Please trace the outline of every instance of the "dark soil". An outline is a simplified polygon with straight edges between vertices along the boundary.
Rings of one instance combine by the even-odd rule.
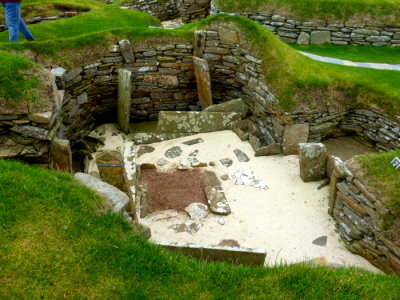
[[[189,204],[197,202],[202,203],[207,205],[207,200],[203,191],[202,174],[199,170],[177,171],[159,171],[152,169],[142,171],[141,181],[147,184],[148,189],[147,194],[148,212],[151,213],[171,209],[179,211],[183,211]]]
[[[348,160],[356,155],[360,155],[370,153],[377,152],[377,150],[373,148],[370,148],[362,144],[350,136],[345,136],[347,137],[343,137],[328,139],[323,142],[327,148],[327,151],[331,154],[336,156],[340,158],[344,161]]]

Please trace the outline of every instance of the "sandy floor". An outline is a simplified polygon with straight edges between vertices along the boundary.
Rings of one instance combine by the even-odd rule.
[[[242,169],[251,170],[266,183],[269,188],[265,190],[235,184],[230,180],[221,182],[232,211],[229,216],[220,216],[209,214],[207,218],[199,221],[190,220],[186,213],[167,214],[170,218],[165,218],[165,213],[149,216],[139,221],[151,227],[153,241],[198,243],[216,245],[223,240],[231,239],[237,241],[241,247],[263,249],[267,251],[266,265],[273,265],[281,263],[294,263],[323,256],[332,264],[361,267],[373,271],[378,271],[368,261],[347,251],[336,233],[333,220],[327,213],[327,187],[317,190],[319,182],[305,183],[299,177],[298,156],[286,156],[254,157],[254,153],[248,142],[242,142],[232,131],[213,132],[152,144],[156,151],[147,153],[136,159],[136,163],[154,163],[161,158],[167,159],[164,155],[165,151],[174,146],[179,146],[183,150],[180,156],[169,160],[168,164],[161,168],[167,169],[175,168],[182,160],[186,160],[193,151],[198,150],[197,159],[201,162],[215,162],[215,166],[204,167],[220,176]],[[104,125],[96,130],[106,138],[106,149],[117,149],[125,153],[127,175],[131,179],[135,170],[135,154],[138,148],[125,136],[117,134],[114,125]],[[194,233],[178,232],[172,228],[184,223],[198,231]],[[234,153],[233,149],[240,149],[250,158],[250,162],[239,162]],[[326,247],[313,244],[314,239],[327,235]],[[200,137],[205,142],[189,146],[182,143]],[[225,167],[218,161],[225,158],[231,158],[233,163],[229,168]],[[90,171],[97,171],[93,159],[90,166]]]

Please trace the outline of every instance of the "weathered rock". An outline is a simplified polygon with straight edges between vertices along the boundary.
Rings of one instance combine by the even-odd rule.
[[[327,236],[323,236],[319,237],[312,242],[315,245],[322,246],[326,246],[327,242]]]
[[[255,136],[251,134],[249,134],[249,143],[252,147],[254,152],[256,152],[261,146],[261,141]]]
[[[221,183],[217,176],[214,172],[210,171],[205,171],[203,174],[202,180],[202,184],[204,187],[211,186],[211,187],[220,186],[221,184]]]
[[[255,155],[256,157],[263,156],[277,155],[281,154],[281,150],[282,146],[281,144],[275,143],[276,144],[267,145],[269,146],[259,148],[255,153]]]
[[[299,146],[300,172],[300,176],[304,182],[316,181],[324,179],[326,176],[326,163],[327,153],[325,145],[321,143],[300,143]]]
[[[244,132],[242,129],[238,128],[234,128],[232,131],[243,141],[249,140],[249,133]]]
[[[221,240],[218,245],[221,246],[233,247],[237,247],[240,248],[240,243],[239,245],[238,241],[230,239],[224,239],[226,240]]]
[[[90,175],[82,173],[76,173],[74,176],[79,182],[88,187],[92,189],[102,196],[102,197],[106,199],[107,203],[112,209],[115,213],[123,213],[126,209],[128,205],[129,201],[129,197],[124,193],[115,187],[96,178]]]
[[[211,132],[223,130],[227,130],[233,128],[235,122],[240,119],[240,115],[235,113],[207,112],[181,112],[163,111],[159,113],[158,130],[162,132],[192,133]]]
[[[28,119],[33,122],[35,122],[41,124],[50,124],[53,114],[51,111],[47,111],[49,112],[36,113],[29,115],[28,114]]]
[[[308,141],[309,131],[309,125],[307,124],[296,124],[292,125],[287,125],[284,130],[283,137],[283,144],[282,146],[284,155],[290,155],[297,154],[299,153],[298,149],[298,144],[301,143],[305,143]]]
[[[208,214],[208,207],[205,205],[201,203],[192,203],[186,207],[185,210],[188,214],[192,220],[198,220],[206,218]]]
[[[119,44],[122,55],[124,59],[127,64],[131,64],[131,63],[135,62],[135,58],[133,52],[132,46],[129,40],[122,40],[118,42],[120,43]]]
[[[182,144],[189,145],[194,145],[199,143],[203,143],[205,141],[201,138],[197,138],[197,139],[190,140],[182,143]]]
[[[215,187],[207,186],[204,189],[209,206],[210,209],[212,213],[216,214],[225,215],[229,215],[231,212],[230,207],[223,191],[221,187],[219,186]]]
[[[137,152],[137,157],[140,157],[145,154],[154,152],[155,150],[155,148],[151,146],[141,146]]]
[[[122,130],[126,134],[130,133],[130,113],[131,99],[132,89],[131,76],[131,72],[127,70],[119,69],[118,74],[118,124]]]
[[[163,166],[169,163],[169,161],[163,158],[161,158],[157,160],[156,164],[160,166]]]
[[[54,139],[51,144],[51,167],[53,170],[67,172],[67,173],[71,173],[73,172],[72,165],[72,153],[69,140],[55,139]]]
[[[310,34],[309,34],[305,32],[301,32],[297,39],[297,44],[302,45],[308,45],[310,42],[310,36],[311,38]]]
[[[182,153],[182,149],[180,147],[176,146],[174,147],[173,147],[167,150],[164,155],[168,158],[171,159],[181,156]]]
[[[233,164],[233,160],[232,160],[228,158],[223,158],[225,159],[221,159],[220,162],[223,166],[228,167],[229,167]]]
[[[200,104],[203,110],[204,109],[212,105],[213,103],[211,88],[211,82],[208,63],[207,60],[201,59],[197,57],[193,57],[194,69],[196,78],[199,97]]]
[[[44,140],[48,139],[49,130],[47,130],[43,128],[36,127],[29,125],[15,125],[17,126],[13,126],[10,130],[16,133],[18,133],[24,136],[32,137],[40,140]]]
[[[234,152],[239,162],[247,162],[251,160],[249,158],[242,150],[238,149],[234,149]]]
[[[311,34],[311,38],[310,43],[313,44],[319,44],[330,43],[331,39],[331,32],[329,31],[312,31]]]
[[[224,43],[239,43],[239,38],[237,32],[231,29],[226,28],[222,27],[219,27],[218,30],[220,40]]]
[[[203,110],[203,111],[208,112],[233,112],[237,113],[241,115],[241,118],[245,118],[247,114],[249,109],[247,105],[243,100],[239,98],[240,99],[231,100],[223,103],[210,106]]]
[[[176,233],[179,233],[186,232],[193,235],[194,234],[198,232],[203,226],[203,224],[192,222],[184,222],[186,223],[179,224],[175,224],[168,227],[169,229],[173,229]]]

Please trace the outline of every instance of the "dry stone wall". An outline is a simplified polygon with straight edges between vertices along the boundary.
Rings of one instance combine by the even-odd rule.
[[[375,24],[372,19],[370,23],[366,23],[355,20],[351,20],[341,23],[329,23],[317,21],[301,21],[288,18],[284,16],[265,13],[234,13],[249,18],[259,23],[267,28],[285,42],[303,44],[301,45],[329,43],[336,45],[347,45],[351,44],[356,45],[389,46],[400,46],[400,25],[395,25]],[[225,13],[219,9],[211,2],[211,14]]]
[[[184,23],[188,23],[202,19],[208,16],[210,11],[210,4],[211,0],[164,0],[162,1],[158,0],[138,0],[131,5],[124,7],[131,9],[133,9],[146,12],[156,17],[162,21],[170,20],[179,17],[181,17]]]
[[[377,267],[387,273],[394,273],[400,275],[400,246],[387,237],[384,232],[384,218],[393,215],[388,208],[382,204],[381,199],[359,180],[352,173],[342,162],[331,158],[331,162],[335,165],[331,180],[330,199],[331,197],[330,212],[332,213],[341,237],[349,250],[354,253],[364,257]]]

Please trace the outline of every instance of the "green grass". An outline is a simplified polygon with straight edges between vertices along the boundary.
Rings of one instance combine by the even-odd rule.
[[[188,41],[193,40],[193,31],[199,28],[214,27],[224,24],[237,28],[242,32],[244,42],[256,56],[263,59],[266,81],[280,101],[280,107],[285,110],[291,110],[299,108],[311,108],[328,109],[331,105],[335,105],[346,108],[373,108],[392,115],[400,111],[400,72],[373,70],[330,65],[313,61],[297,53],[290,47],[278,39],[265,28],[257,23],[245,18],[237,16],[223,15],[214,16],[196,23],[190,24],[175,30],[150,29],[146,28],[154,19],[149,16],[131,11],[120,10],[112,6],[107,6],[87,0],[86,4],[95,5],[92,11],[73,18],[30,26],[37,38],[38,42],[0,43],[0,50],[17,53],[29,50],[45,60],[51,58],[54,65],[62,65],[70,68],[75,66],[74,59],[79,58],[87,58],[80,64],[88,64],[96,55],[82,55],[82,51],[89,53],[98,51],[95,47],[106,49],[105,45],[109,45],[123,38],[131,39],[136,41],[143,40],[154,43],[163,43],[168,40],[175,41]],[[144,16],[148,23],[139,18],[140,22],[134,19],[135,16]],[[0,87],[8,90],[8,85],[4,82],[0,82]],[[6,39],[7,32],[0,35],[0,41]],[[136,22],[145,27],[136,27]],[[111,27],[102,25],[112,23]]]
[[[382,197],[382,199],[388,207],[390,207],[394,214],[400,219],[400,183],[399,170],[396,170],[390,163],[396,156],[400,158],[400,150],[390,152],[371,154],[357,157],[356,161],[361,164],[362,170],[362,180],[370,187],[379,192]]]
[[[103,211],[102,199],[86,188],[79,185],[67,174],[52,172],[20,164],[16,162],[0,160],[0,299],[56,299],[60,298],[85,299],[89,298],[104,299],[284,299],[396,299],[400,292],[400,278],[392,275],[378,275],[353,268],[333,270],[321,267],[315,268],[300,265],[265,268],[236,267],[225,264],[205,264],[167,251],[147,242],[117,214]]]
[[[350,46],[338,46],[326,44],[320,45],[304,45],[290,44],[291,47],[297,50],[306,52],[318,55],[341,59],[349,60],[357,62],[372,62],[377,63],[400,64],[400,47],[384,47],[362,46],[348,45]]]
[[[304,0],[300,1],[294,0],[213,0],[217,7],[227,12],[264,12],[282,15],[307,21],[312,20],[319,20],[331,22],[353,19],[374,23],[400,24],[400,12],[399,8],[400,0]]]

